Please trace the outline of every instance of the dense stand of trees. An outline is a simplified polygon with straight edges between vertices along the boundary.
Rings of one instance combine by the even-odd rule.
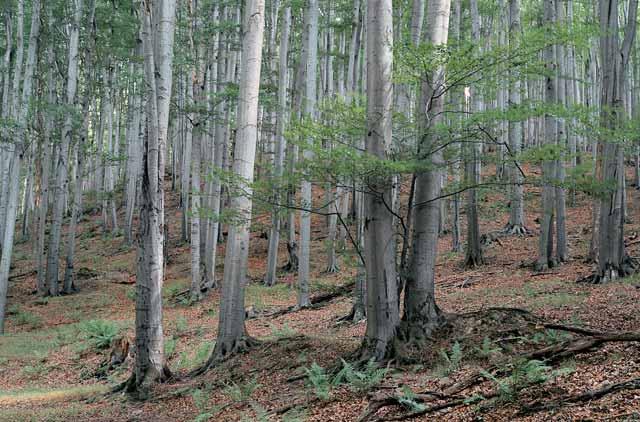
[[[359,358],[381,360],[401,356],[412,346],[420,347],[447,319],[437,306],[434,285],[438,238],[451,233],[453,251],[465,250],[464,266],[483,266],[483,244],[499,234],[481,232],[477,205],[487,189],[504,189],[509,199],[503,236],[537,234],[524,208],[524,184],[539,186],[542,192],[538,255],[531,259],[540,271],[572,259],[567,244],[566,211],[580,190],[593,197],[593,231],[589,256],[597,265],[591,281],[604,283],[633,273],[637,268],[624,249],[625,199],[625,158],[636,160],[636,186],[640,180],[637,127],[638,86],[637,1],[599,0],[598,6],[567,0],[430,0],[308,1],[114,0],[16,0],[4,2],[2,28],[0,162],[0,334],[3,330],[13,247],[17,240],[32,241],[37,273],[36,293],[42,297],[76,293],[74,269],[77,223],[86,212],[99,214],[105,235],[122,236],[123,245],[137,244],[136,363],[126,389],[143,397],[148,386],[171,375],[163,356],[162,293],[169,233],[177,233],[191,248],[189,299],[194,302],[221,285],[218,337],[212,355],[200,372],[255,343],[245,329],[244,297],[253,215],[270,212],[268,257],[264,283],[273,287],[282,271],[297,271],[298,308],[310,306],[311,261],[324,259],[323,268],[332,273],[351,263],[358,267],[351,319],[368,321]],[[322,216],[327,258],[311,255],[312,216]],[[165,190],[179,193],[180,228],[169,225]],[[218,243],[226,242],[223,276],[216,272]],[[462,209],[466,217],[465,231],[459,221]],[[288,263],[280,259],[286,246]]]

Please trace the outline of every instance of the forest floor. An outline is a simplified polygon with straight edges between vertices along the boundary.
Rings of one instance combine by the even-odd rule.
[[[86,337],[85,320],[110,320],[125,337],[133,338],[135,303],[135,248],[126,247],[122,235],[103,234],[99,213],[85,214],[78,237],[78,294],[42,300],[33,293],[35,284],[33,242],[23,242],[17,246],[9,293],[9,312],[5,336],[0,337],[0,421],[220,421],[261,420],[356,421],[375,397],[403,385],[415,391],[442,391],[470,377],[480,368],[501,368],[508,350],[530,350],[561,344],[569,338],[565,332],[542,329],[538,323],[530,329],[478,332],[472,334],[486,344],[468,345],[461,336],[458,351],[454,339],[445,339],[433,346],[431,363],[389,367],[381,384],[367,393],[345,384],[330,388],[327,399],[318,400],[303,374],[314,362],[327,369],[358,348],[366,323],[338,323],[338,319],[351,311],[351,297],[347,294],[316,308],[297,311],[274,317],[258,317],[247,320],[248,333],[261,341],[258,347],[200,376],[190,379],[186,374],[206,359],[216,338],[219,291],[211,292],[202,302],[191,305],[174,300],[175,294],[188,287],[190,272],[189,245],[180,241],[180,217],[176,195],[168,194],[167,217],[170,224],[169,261],[164,288],[164,328],[169,366],[177,378],[157,387],[148,401],[136,402],[121,394],[105,394],[109,388],[129,376],[132,359],[101,377],[95,377],[99,366],[109,355],[109,348],[97,349]],[[461,267],[465,254],[451,252],[451,235],[441,236],[437,269],[437,301],[444,312],[459,314],[499,307],[524,308],[543,321],[612,332],[640,330],[640,277],[604,285],[579,284],[575,281],[594,270],[585,260],[591,234],[591,200],[580,194],[567,210],[570,262],[539,274],[527,266],[537,255],[540,191],[526,189],[526,221],[532,235],[524,237],[502,237],[485,249],[486,265],[469,271]],[[624,390],[590,400],[527,413],[532,404],[552,401],[565,396],[640,377],[640,342],[614,342],[559,360],[552,370],[544,368],[546,382],[523,384],[523,390],[508,394],[509,383],[516,379],[486,380],[469,388],[465,402],[414,419],[455,421],[640,420],[640,390]],[[266,288],[260,283],[264,273],[268,241],[256,229],[252,236],[246,305],[264,313],[296,304],[295,274],[282,274],[276,287]],[[324,293],[353,280],[356,270],[346,263],[354,259],[345,255],[340,273],[324,274],[324,217],[313,216],[312,294]],[[508,215],[504,193],[480,192],[482,234],[503,229]],[[640,192],[629,188],[627,238],[634,238],[640,230]],[[381,410],[377,417],[384,418],[405,414],[408,409],[391,405]],[[640,242],[627,248],[632,256],[640,255]],[[256,227],[269,220],[263,215],[256,218]],[[219,248],[219,264],[224,256],[224,244]],[[282,247],[280,263],[287,261]],[[409,405],[415,412],[425,406]]]

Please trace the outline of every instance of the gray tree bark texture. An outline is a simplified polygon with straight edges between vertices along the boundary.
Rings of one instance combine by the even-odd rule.
[[[4,334],[4,325],[7,296],[8,282],[15,230],[15,224],[17,215],[18,195],[20,187],[20,177],[21,165],[26,149],[26,124],[29,111],[29,102],[32,92],[33,77],[37,64],[36,56],[40,31],[40,17],[41,5],[40,0],[34,0],[32,4],[32,16],[26,65],[23,71],[13,73],[15,78],[24,77],[21,96],[18,84],[14,78],[14,103],[12,116],[17,126],[15,139],[10,147],[11,161],[11,170],[9,174],[9,185],[7,195],[7,205],[0,263],[0,334]],[[18,3],[23,16],[23,0]],[[18,51],[22,50],[21,43]],[[23,25],[20,18],[19,25]],[[16,70],[21,66],[16,65]]]
[[[607,190],[600,200],[598,266],[593,282],[606,283],[631,274],[636,270],[625,249],[624,240],[624,223],[625,219],[624,204],[624,160],[623,149],[618,140],[601,139],[598,145],[598,152],[601,168],[599,181],[614,187]],[[628,21],[625,32],[621,47],[619,41],[618,0],[600,0],[600,27],[601,31],[600,48],[602,63],[601,125],[609,132],[618,128],[624,116],[623,99],[623,88],[631,50],[636,34],[636,24],[638,0],[630,0],[629,5]]]
[[[404,311],[397,338],[404,348],[411,344],[422,346],[435,330],[443,324],[445,318],[435,302],[435,273],[439,228],[441,181],[442,174],[446,167],[441,149],[437,148],[439,139],[432,133],[433,126],[444,123],[445,86],[445,70],[442,66],[423,80],[420,95],[420,113],[417,117],[420,125],[419,153],[426,154],[419,159],[429,162],[428,170],[416,174],[414,208],[414,228],[412,238],[412,252],[405,282]],[[447,43],[451,0],[429,0],[424,41],[435,46]]]
[[[148,0],[142,0],[140,12],[147,104],[147,128],[144,145],[140,216],[138,239],[138,261],[136,283],[136,313],[135,332],[136,354],[134,371],[127,383],[127,390],[131,395],[146,399],[150,387],[153,383],[167,378],[170,374],[164,359],[164,344],[162,322],[162,288],[164,273],[164,192],[163,185],[165,161],[164,154],[167,138],[172,79],[173,48],[176,4],[174,0],[162,0],[152,3]]]
[[[249,230],[252,209],[251,184],[253,182],[257,135],[258,100],[264,31],[264,15],[265,5],[264,0],[246,0],[243,24],[243,34],[238,115],[237,120],[237,141],[234,147],[233,173],[238,176],[240,187],[231,195],[230,207],[238,212],[239,219],[230,225],[226,249],[218,334],[214,350],[204,369],[251,345],[252,341],[246,334],[244,322],[245,317],[244,300],[249,244]]]
[[[361,352],[364,359],[382,360],[387,356],[399,322],[396,270],[396,244],[393,228],[393,217],[390,211],[392,188],[391,177],[387,175],[374,175],[364,182],[368,189],[364,199],[364,228],[367,307],[367,326]],[[391,146],[392,138],[392,122],[393,90],[392,77],[393,53],[392,0],[368,0],[367,5],[366,32],[366,64],[367,126],[365,140],[366,153],[379,160],[386,160]]]

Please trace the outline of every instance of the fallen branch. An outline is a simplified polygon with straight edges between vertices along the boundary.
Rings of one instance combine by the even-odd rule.
[[[569,395],[553,401],[538,401],[525,407],[521,413],[526,414],[536,413],[536,412],[558,408],[566,404],[595,400],[609,394],[625,390],[635,390],[640,389],[640,378],[636,378],[630,380],[605,386],[598,389],[590,390],[577,395]]]
[[[294,305],[268,313],[257,313],[248,317],[247,319],[251,319],[261,317],[275,317],[283,315],[303,309],[316,308],[320,307],[325,303],[351,292],[355,286],[355,282],[350,282],[335,289],[330,292],[324,293],[311,297],[310,300],[311,306],[304,308],[300,308],[296,305]]]
[[[8,279],[11,280],[13,280],[30,276],[30,275],[34,275],[38,272],[36,270],[32,270],[26,272],[14,275],[10,275]]]

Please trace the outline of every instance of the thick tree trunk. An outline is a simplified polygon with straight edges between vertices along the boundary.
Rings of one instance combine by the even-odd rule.
[[[431,337],[433,331],[443,324],[444,318],[435,301],[435,266],[437,253],[440,206],[441,180],[443,169],[446,169],[441,149],[437,148],[438,140],[436,136],[428,132],[427,127],[440,124],[444,121],[443,111],[444,107],[445,73],[444,68],[439,68],[422,83],[418,120],[423,130],[419,145],[420,159],[430,162],[429,170],[416,174],[415,187],[414,224],[411,259],[406,277],[404,311],[397,338],[404,348],[409,344],[423,345],[425,340]],[[427,27],[424,41],[435,46],[447,43],[451,0],[429,0],[427,12]]]
[[[593,281],[604,283],[632,274],[635,270],[635,266],[626,252],[624,242],[624,224],[625,220],[624,203],[624,159],[623,150],[618,140],[601,139],[597,146],[602,163],[601,181],[605,186],[611,186],[600,199],[598,269]],[[600,27],[601,31],[600,46],[602,61],[603,76],[601,102],[601,124],[606,133],[615,133],[624,118],[623,97],[624,82],[630,53],[635,37],[638,0],[630,0],[628,21],[623,43],[619,47],[618,6],[618,0],[600,0]]]
[[[161,0],[153,5],[147,0],[142,0],[140,11],[145,80],[147,91],[147,129],[144,144],[142,194],[138,240],[138,262],[136,286],[136,352],[134,372],[128,382],[127,389],[129,393],[140,398],[146,398],[151,384],[164,379],[170,375],[164,359],[162,317],[162,288],[164,272],[164,194],[163,185],[165,160],[164,153],[166,146],[171,92],[175,9],[176,5],[174,0]]]
[[[399,320],[396,272],[396,243],[392,227],[393,217],[387,205],[391,203],[391,194],[392,186],[390,176],[370,176],[365,183],[369,190],[364,197],[364,223],[367,311],[367,325],[362,350],[362,358],[381,360],[389,355],[391,341],[395,335]],[[392,4],[391,0],[368,0],[367,4],[366,41],[367,61],[367,120],[366,153],[379,160],[386,160],[392,142],[392,123],[393,89],[392,81],[393,45]]]

